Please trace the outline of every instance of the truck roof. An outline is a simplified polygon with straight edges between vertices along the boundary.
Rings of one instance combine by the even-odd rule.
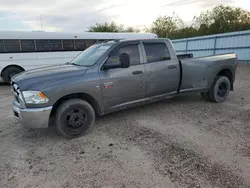
[[[146,38],[144,39],[125,39],[115,40],[115,42],[122,42],[137,41],[170,41],[170,39],[166,38],[154,38],[152,39]]]

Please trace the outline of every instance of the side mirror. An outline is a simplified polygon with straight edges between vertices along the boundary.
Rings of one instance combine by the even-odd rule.
[[[118,62],[115,64],[107,64],[105,63],[103,67],[103,69],[104,69],[108,70],[106,69],[122,68],[128,68],[130,65],[130,58],[128,53],[121,53],[119,56],[119,62]]]
[[[128,68],[130,65],[130,58],[128,53],[121,53],[119,56],[119,60],[121,64],[121,68]]]

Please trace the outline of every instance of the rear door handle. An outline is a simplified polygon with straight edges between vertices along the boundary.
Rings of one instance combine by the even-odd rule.
[[[175,65],[170,65],[169,64],[168,69],[174,69],[178,67]]]
[[[144,72],[142,71],[134,71],[131,73],[135,75],[138,74],[142,74]]]

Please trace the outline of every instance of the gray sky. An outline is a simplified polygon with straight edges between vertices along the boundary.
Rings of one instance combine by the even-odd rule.
[[[200,12],[220,4],[226,4],[244,8],[250,10],[250,0],[153,0],[85,0],[0,0],[0,30],[41,30],[40,16],[42,18],[43,30],[48,31],[79,31],[77,32],[85,31],[89,26],[94,24],[97,22],[114,21],[120,24],[142,28],[150,25],[159,15],[170,15],[174,12],[182,18],[184,22],[189,23],[195,15],[199,15]]]

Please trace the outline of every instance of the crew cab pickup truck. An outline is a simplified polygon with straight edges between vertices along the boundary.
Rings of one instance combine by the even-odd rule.
[[[142,39],[140,40],[122,40],[96,44],[82,52],[70,62],[65,64],[26,71],[13,77],[11,84],[13,88],[14,98],[12,105],[14,113],[24,127],[35,128],[45,128],[49,126],[55,126],[60,134],[66,137],[71,138],[78,137],[90,131],[93,126],[95,121],[95,117],[119,110],[175,96],[179,94],[183,94],[191,92],[200,92],[203,98],[210,101],[218,103],[225,101],[229,93],[233,88],[238,61],[235,53],[196,58],[184,58],[178,59],[173,46],[169,39]]]

